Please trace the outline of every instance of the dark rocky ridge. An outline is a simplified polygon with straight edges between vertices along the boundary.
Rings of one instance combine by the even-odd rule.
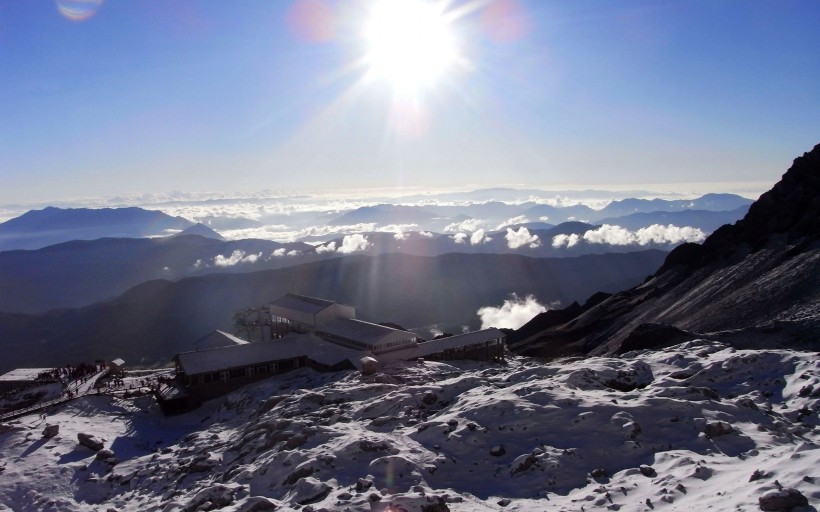
[[[510,347],[519,353],[547,357],[567,355],[609,354],[634,348],[649,348],[662,346],[684,334],[705,333],[735,344],[762,344],[818,349],[816,332],[820,331],[820,147],[819,143],[813,150],[798,158],[775,186],[756,201],[742,220],[719,228],[701,244],[684,244],[671,252],[660,269],[642,285],[613,295],[595,305],[577,308],[569,315],[553,312],[541,314],[510,336]],[[656,334],[654,346],[646,337],[649,330]],[[664,324],[675,327],[648,327],[643,324]]]

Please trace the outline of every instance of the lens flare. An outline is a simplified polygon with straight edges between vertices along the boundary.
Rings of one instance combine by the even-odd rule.
[[[103,3],[103,0],[56,0],[56,5],[60,13],[66,18],[70,20],[79,22],[84,21],[94,16],[98,11]]]
[[[531,28],[531,22],[527,15],[525,8],[518,0],[495,0],[484,9],[481,14],[481,25],[486,35],[491,39],[498,42],[512,42],[524,38],[529,32]]]
[[[336,30],[336,23],[333,10],[327,2],[319,0],[297,0],[290,8],[287,13],[287,26],[296,37],[305,41],[318,43],[328,41],[334,38]]]

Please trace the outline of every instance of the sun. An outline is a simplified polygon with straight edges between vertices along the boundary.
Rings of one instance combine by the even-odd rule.
[[[365,63],[369,78],[386,81],[395,91],[413,93],[433,85],[455,65],[458,59],[457,44],[442,2],[427,0],[378,0],[373,2],[364,25],[363,36],[366,47]]]

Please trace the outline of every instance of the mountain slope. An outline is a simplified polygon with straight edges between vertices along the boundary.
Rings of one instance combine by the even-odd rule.
[[[741,351],[721,343],[699,340],[658,352],[549,363],[514,356],[503,365],[462,361],[393,364],[369,379],[355,372],[320,373],[304,368],[250,385],[186,414],[164,418],[149,396],[132,399],[90,396],[48,410],[48,423],[60,425],[58,437],[42,439],[43,425],[32,416],[0,427],[0,469],[0,509],[80,511],[277,511],[487,512],[513,509],[518,512],[619,510],[623,512],[702,510],[760,511],[760,500],[783,486],[814,505],[820,496],[818,416],[820,371],[812,354],[789,351]],[[95,452],[76,443],[80,433],[93,433],[111,451]],[[125,387],[139,387],[159,376],[142,373],[125,377]]]
[[[706,332],[745,329],[753,333],[761,330],[780,332],[779,336],[769,336],[769,342],[804,347],[818,347],[816,333],[820,323],[820,144],[810,152],[796,159],[779,183],[752,205],[744,218],[733,225],[722,226],[701,244],[685,244],[672,251],[652,279],[637,287],[614,295],[593,306],[584,308],[568,321],[556,321],[543,316],[537,317],[521,331],[527,335],[512,335],[512,347],[521,353],[545,356],[610,353],[635,347],[630,336],[634,330],[646,323],[665,324],[692,331]],[[720,335],[727,340],[736,338],[735,332]]]
[[[264,240],[221,241],[200,236],[180,234],[172,237],[152,238],[104,238],[93,240],[66,242],[31,251],[20,250],[0,252],[0,311],[31,313],[44,312],[54,308],[79,307],[116,296],[145,281],[153,279],[175,280],[194,275],[217,272],[239,272],[269,268],[280,268],[317,259],[313,246],[297,242],[285,244]],[[298,257],[284,256],[289,250],[301,253]]]

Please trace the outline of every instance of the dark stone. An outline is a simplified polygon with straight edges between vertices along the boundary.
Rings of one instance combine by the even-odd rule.
[[[59,424],[47,424],[43,431],[43,437],[48,438],[52,438],[59,434]]]
[[[647,477],[653,477],[657,475],[657,474],[653,467],[652,467],[648,465],[642,465],[638,468],[641,473],[641,474]]]
[[[758,499],[760,509],[767,512],[787,512],[796,507],[803,507],[808,506],[808,501],[806,497],[796,489],[790,488],[786,488],[779,490],[773,490],[765,493]]]
[[[103,441],[95,437],[95,436],[83,433],[78,433],[77,435],[79,444],[87,447],[95,451],[98,451],[104,448],[104,444]]]
[[[713,438],[728,434],[735,432],[735,430],[729,423],[721,421],[716,421],[714,422],[710,422],[706,424],[704,432],[708,438]]]

